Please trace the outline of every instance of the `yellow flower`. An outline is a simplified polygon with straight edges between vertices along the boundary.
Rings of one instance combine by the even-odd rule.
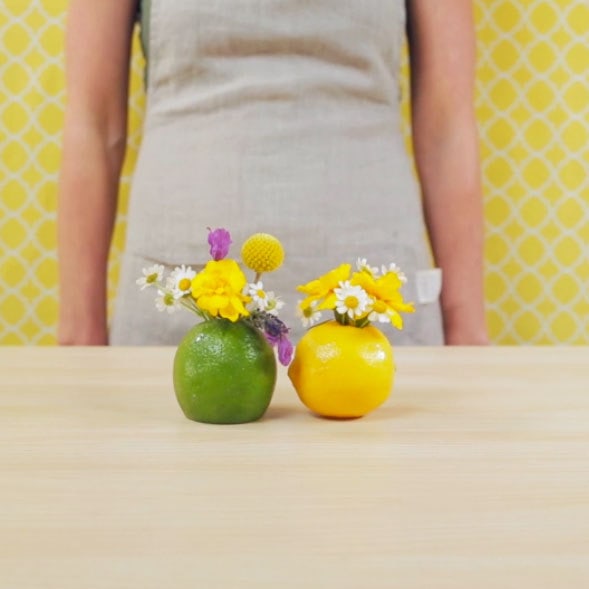
[[[337,297],[333,291],[340,286],[340,282],[346,281],[349,277],[351,268],[351,264],[342,264],[337,268],[332,270],[319,278],[308,283],[297,287],[297,290],[308,296],[298,304],[300,308],[303,312],[315,302],[321,299],[326,299],[316,306],[316,310],[334,309],[336,304]]]
[[[244,264],[259,275],[265,272],[271,272],[279,268],[282,264],[285,256],[283,247],[281,243],[278,239],[271,235],[263,233],[258,233],[249,237],[244,243],[242,247],[241,254]]]
[[[247,283],[246,277],[235,261],[230,259],[214,260],[208,262],[203,270],[192,280],[191,293],[198,307],[214,317],[221,317],[234,322],[241,318],[250,315],[244,305],[251,300],[242,292]]]
[[[404,302],[400,289],[403,284],[402,280],[395,272],[390,272],[376,279],[367,272],[362,271],[354,273],[351,280],[352,285],[361,286],[373,300],[372,310],[378,315],[385,313],[389,317],[390,321],[396,328],[403,329],[403,320],[399,312],[414,312],[413,304]]]

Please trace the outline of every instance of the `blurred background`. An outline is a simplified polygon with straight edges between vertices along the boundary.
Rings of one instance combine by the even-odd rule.
[[[486,296],[491,339],[496,344],[589,344],[589,3],[585,0],[475,0],[479,55],[477,111],[480,127],[486,222]],[[0,10],[0,345],[54,345],[58,308],[56,241],[57,186],[64,107],[64,23],[68,0],[2,0]],[[120,190],[120,214],[116,227],[110,267],[111,304],[117,281],[120,255],[123,247],[130,179],[141,138],[141,124],[144,108],[142,55],[135,39],[131,83],[129,148]],[[407,61],[405,53],[403,111],[407,122]]]

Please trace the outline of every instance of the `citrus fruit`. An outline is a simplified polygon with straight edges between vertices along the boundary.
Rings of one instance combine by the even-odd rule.
[[[297,345],[294,359],[289,368],[288,374],[301,401],[310,409],[316,413],[327,417],[344,418],[360,417],[381,405],[389,396],[393,386],[394,370],[392,347],[384,334],[371,324],[362,328],[341,325],[334,320],[317,325],[306,332]]]
[[[271,347],[259,331],[243,321],[232,322],[222,319],[215,319],[198,324],[189,331],[178,346],[174,360],[173,379],[176,398],[187,418],[200,422],[226,424],[254,421],[263,415],[270,403],[276,381],[276,359]]]

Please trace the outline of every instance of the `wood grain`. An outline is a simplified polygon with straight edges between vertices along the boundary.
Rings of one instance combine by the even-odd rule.
[[[397,348],[398,373],[393,396],[383,408],[360,420],[330,421],[312,416],[299,402],[283,371],[271,408],[262,422],[247,425],[217,426],[188,422],[177,407],[171,384],[172,348],[0,348],[0,589],[330,588],[578,588],[589,587],[589,349],[577,348]]]

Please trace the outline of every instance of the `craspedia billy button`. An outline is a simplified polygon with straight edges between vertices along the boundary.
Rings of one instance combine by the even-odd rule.
[[[280,267],[284,260],[284,250],[280,241],[275,237],[269,234],[263,233],[256,233],[248,238],[243,244],[241,252],[242,260],[247,267],[258,274],[274,271]]]

